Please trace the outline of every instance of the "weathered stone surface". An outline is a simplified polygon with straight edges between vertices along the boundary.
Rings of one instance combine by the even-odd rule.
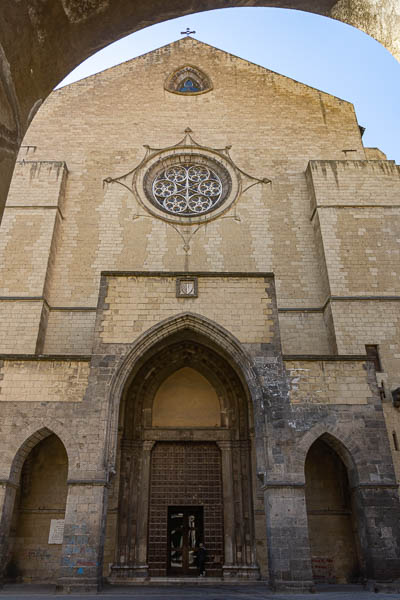
[[[400,10],[398,0],[328,0],[276,1],[248,0],[244,3],[231,0],[208,0],[199,7],[199,3],[174,0],[161,7],[145,0],[133,3],[117,0],[111,3],[107,0],[31,0],[23,3],[7,0],[0,6],[0,19],[3,24],[0,46],[0,211],[2,215],[17,152],[30,121],[40,105],[57,83],[86,58],[111,42],[151,24],[194,12],[232,6],[271,6],[309,11],[332,17],[360,28],[374,37],[389,49],[396,57],[400,57],[400,35],[399,26]],[[14,44],[17,35],[18,45]]]
[[[45,575],[66,591],[96,590],[103,576],[125,583],[172,572],[167,560],[167,510],[192,505],[201,513],[210,554],[207,570],[228,580],[267,578],[276,590],[312,589],[315,579],[388,581],[398,573],[399,412],[392,404],[390,390],[400,385],[398,255],[399,169],[379,152],[363,148],[353,105],[187,38],[54,93],[42,108],[27,134],[12,184],[0,242],[2,331],[0,373],[0,559],[6,575],[30,580]],[[204,165],[226,164],[227,205],[187,218],[153,209],[152,199],[141,194],[149,163],[165,172],[177,155],[186,175],[203,152]],[[169,93],[164,87],[168,76],[190,60],[209,77],[213,88],[197,95]],[[65,518],[64,546],[47,544],[51,518]],[[95,4],[85,19],[77,3],[65,2],[66,13],[82,25],[98,18]],[[366,357],[365,346],[379,346],[382,373]],[[31,18],[42,19],[39,2]],[[181,537],[172,547],[179,554]],[[350,147],[354,160],[345,159]],[[182,294],[182,280],[190,284]]]

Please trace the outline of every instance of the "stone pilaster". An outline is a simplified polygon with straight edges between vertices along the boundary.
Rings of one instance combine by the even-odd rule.
[[[58,589],[68,593],[81,592],[95,592],[101,587],[102,574],[101,570],[104,539],[106,500],[106,479],[93,479],[91,480],[68,480],[68,494],[66,506],[65,523],[60,574],[57,584]]]
[[[267,525],[268,553],[271,588],[275,591],[312,591],[314,586],[312,575],[305,495],[305,484],[287,482],[272,482],[264,484],[264,495]]]
[[[144,441],[143,444],[139,490],[138,506],[139,508],[138,513],[141,517],[138,521],[137,525],[136,550],[134,570],[134,576],[139,577],[148,577],[147,552],[148,524],[149,502],[150,480],[151,452],[154,445],[154,441]]]
[[[396,591],[400,591],[400,537],[399,502],[397,484],[359,484],[353,488],[353,506],[358,515],[359,533],[361,543],[362,561],[369,582],[393,582],[394,573],[398,575]]]
[[[224,559],[223,572],[225,577],[230,575],[231,572],[235,570],[234,566],[236,553],[235,550],[235,530],[234,507],[233,473],[232,468],[232,446],[230,441],[221,441],[217,443],[221,451],[222,480],[223,488],[224,522]]]

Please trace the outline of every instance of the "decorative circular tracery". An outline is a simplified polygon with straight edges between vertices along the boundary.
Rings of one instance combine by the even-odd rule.
[[[198,164],[179,164],[168,167],[157,174],[153,182],[152,189],[153,195],[155,200],[162,209],[173,214],[188,215],[205,214],[217,205],[221,198],[223,187],[221,180],[217,173],[210,167]]]
[[[240,190],[240,179],[229,158],[211,150],[190,146],[185,147],[171,147],[164,150],[158,151],[137,169],[133,175],[132,184],[142,205],[152,214],[169,222],[184,224],[188,223],[192,224],[199,223],[215,218],[227,210],[238,197]]]

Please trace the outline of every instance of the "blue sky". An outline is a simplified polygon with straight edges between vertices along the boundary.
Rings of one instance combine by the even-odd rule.
[[[386,153],[388,158],[400,163],[400,64],[378,42],[356,29],[334,20],[299,11],[269,8],[231,8],[200,13],[154,25],[131,35],[109,46],[84,62],[67,77],[60,85],[72,82],[167,44],[181,37],[180,33],[188,27],[196,31],[195,38],[248,60],[349,101],[355,105],[359,123],[366,128],[363,141],[366,146],[378,147]]]

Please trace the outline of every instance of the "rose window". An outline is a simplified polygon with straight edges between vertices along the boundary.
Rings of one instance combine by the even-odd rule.
[[[152,189],[154,200],[164,210],[170,213],[185,216],[204,214],[213,209],[220,201],[223,190],[221,179],[215,171],[207,166],[196,164],[181,164],[169,166],[158,173],[153,182]]]

